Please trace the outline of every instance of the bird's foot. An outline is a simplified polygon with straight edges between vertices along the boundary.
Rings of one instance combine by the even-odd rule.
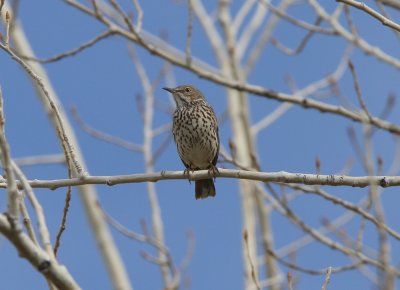
[[[189,167],[190,168],[186,168],[184,171],[184,175],[188,180],[191,185],[190,173],[193,173],[195,170]]]
[[[211,165],[209,169],[208,170],[208,174],[209,174],[211,178],[212,176],[215,182],[215,180],[217,175],[219,175],[219,171],[217,167],[215,165]]]

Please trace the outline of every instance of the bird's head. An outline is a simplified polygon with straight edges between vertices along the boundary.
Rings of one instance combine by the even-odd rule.
[[[183,85],[175,88],[162,88],[165,90],[171,93],[172,93],[174,99],[178,107],[180,107],[188,104],[194,101],[200,100],[204,100],[204,98],[202,94],[198,89],[193,86],[189,85]]]

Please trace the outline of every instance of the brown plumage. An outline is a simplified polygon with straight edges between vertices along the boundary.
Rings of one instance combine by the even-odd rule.
[[[212,108],[206,101],[201,92],[193,86],[189,85],[185,85],[174,88],[163,88],[172,94],[177,106],[173,116],[173,133],[177,148],[178,153],[187,171],[207,169],[214,174],[217,170],[216,165],[218,157],[220,143],[219,140],[217,119]],[[196,199],[200,199],[216,195],[213,179],[208,179],[195,181],[195,195]]]

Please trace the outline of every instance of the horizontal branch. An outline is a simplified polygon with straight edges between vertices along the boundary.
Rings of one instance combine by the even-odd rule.
[[[219,169],[219,173],[214,177],[221,178],[228,178],[254,180],[263,182],[290,183],[312,185],[345,186],[358,187],[362,188],[367,186],[374,185],[385,187],[400,186],[400,176],[356,176],[334,175],[305,174],[303,173],[291,173],[282,171],[278,172],[259,172],[242,170],[224,169]],[[183,179],[196,180],[210,178],[210,173],[206,170],[201,170],[186,174],[182,171],[164,171],[153,173],[144,173],[127,175],[109,176],[84,176],[79,178],[52,180],[32,180],[28,181],[32,188],[43,188],[56,189],[61,187],[85,185],[88,184],[102,184],[111,186],[113,185],[131,183],[154,182],[162,180],[176,180]],[[6,188],[8,182],[4,179],[0,181],[0,188]],[[22,185],[18,182],[19,187]]]

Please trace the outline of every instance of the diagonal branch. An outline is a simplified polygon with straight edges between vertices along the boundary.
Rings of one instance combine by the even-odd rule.
[[[357,1],[351,0],[336,0],[337,2],[341,2],[354,7],[367,13],[373,17],[378,20],[384,25],[389,27],[395,30],[400,32],[400,24],[397,23],[386,17],[370,7],[365,4],[365,3]]]
[[[152,35],[143,31],[139,39],[138,35],[118,26],[102,16],[99,20],[112,31],[121,36],[141,46],[151,53],[168,61],[175,65],[191,71],[201,78],[203,78],[225,87],[276,100],[295,104],[305,108],[315,109],[321,112],[336,114],[357,122],[370,124],[378,128],[400,135],[400,126],[394,124],[373,116],[369,120],[364,114],[347,109],[341,106],[337,106],[314,100],[309,98],[305,98],[296,94],[287,94],[270,89],[236,80],[220,74],[215,68],[203,62],[193,60],[188,67],[184,54],[176,51],[164,43],[162,43]],[[64,0],[64,1],[92,17],[97,18],[95,12],[73,0]],[[400,67],[400,60],[398,63],[390,57],[390,62],[387,55],[382,56],[382,52],[376,54],[377,59],[382,59],[396,67]],[[334,28],[341,32],[344,38],[351,38],[354,43],[353,37],[348,31],[335,22]],[[363,39],[358,40],[364,45],[364,51],[369,52],[376,51],[370,46],[367,47]],[[318,15],[324,19],[328,17],[324,10],[320,11]],[[193,4],[194,12],[198,13],[197,8],[198,0],[193,0]],[[319,9],[318,3],[314,9]],[[225,58],[225,56],[220,55],[219,58]],[[308,0],[312,3],[316,2],[312,0]]]
[[[64,266],[60,265],[56,260],[51,260],[46,252],[36,245],[34,243],[23,231],[15,231],[15,230],[4,215],[0,213],[0,231],[16,248],[20,256],[28,260],[34,267],[36,269],[58,287],[58,289],[75,290],[81,289],[76,283],[73,278]]]
[[[55,56],[44,59],[39,59],[35,57],[27,56],[21,56],[23,59],[41,63],[46,63],[55,62],[63,59],[69,57],[74,56],[86,49],[93,46],[94,45],[100,41],[114,34],[111,31],[107,30],[90,40],[84,43],[83,43],[78,47]]]

